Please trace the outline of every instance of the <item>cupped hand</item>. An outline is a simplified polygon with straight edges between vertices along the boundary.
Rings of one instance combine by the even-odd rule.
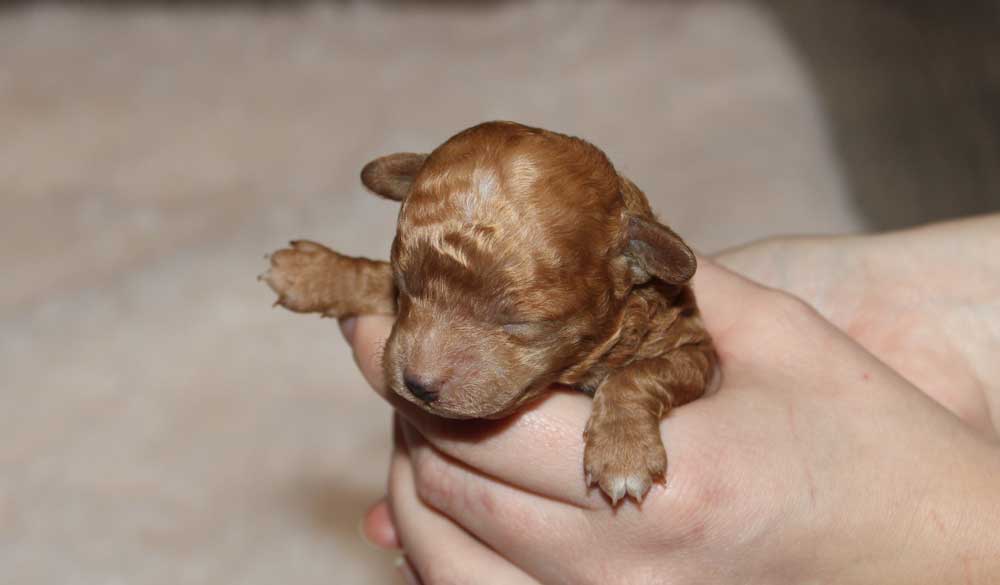
[[[1000,439],[1000,342],[1000,254],[1000,213],[925,226],[897,232],[859,236],[774,237],[727,251],[717,257],[718,262],[755,281],[798,296],[815,308],[822,316],[984,436]]]
[[[613,509],[599,493],[585,488],[582,476],[582,431],[591,407],[588,397],[557,392],[506,422],[458,424],[402,409],[390,474],[389,503],[396,534],[422,583],[602,583],[935,583],[996,578],[998,546],[992,527],[999,519],[995,478],[1000,476],[1000,460],[994,446],[794,297],[761,287],[704,260],[694,283],[705,318],[720,353],[724,380],[719,391],[673,412],[661,426],[669,460],[666,485],[652,491],[640,508],[630,503]],[[360,366],[373,387],[385,396],[377,357],[392,320],[365,317],[350,332]]]

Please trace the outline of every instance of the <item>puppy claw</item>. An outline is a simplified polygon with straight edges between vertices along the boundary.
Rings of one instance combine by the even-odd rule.
[[[611,498],[613,506],[617,505],[619,501],[625,497],[626,493],[626,483],[624,478],[620,477],[614,477],[609,481],[601,485],[603,491]]]
[[[651,483],[649,479],[634,475],[628,477],[625,481],[627,493],[637,502],[641,502],[651,486]]]
[[[596,482],[614,505],[629,496],[637,503],[641,503],[649,491],[653,482],[665,476],[667,463],[666,455],[661,442],[656,421],[648,421],[646,432],[636,433],[636,424],[623,424],[619,421],[612,425],[594,424],[590,425],[588,438],[584,450],[584,470],[589,484]]]

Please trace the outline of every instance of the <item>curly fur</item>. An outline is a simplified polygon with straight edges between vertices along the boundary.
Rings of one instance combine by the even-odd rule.
[[[271,268],[262,278],[279,294],[278,303],[292,310],[338,317],[374,312],[398,315],[382,359],[389,385],[396,394],[431,413],[452,418],[499,418],[511,413],[558,382],[594,394],[594,409],[586,430],[585,474],[616,502],[627,494],[639,500],[666,470],[666,457],[659,435],[659,420],[672,409],[703,395],[716,361],[711,339],[703,328],[689,281],[697,267],[694,254],[674,232],[656,220],[645,196],[631,181],[619,175],[602,151],[582,139],[508,122],[489,122],[462,131],[428,155],[405,153],[383,157],[367,164],[361,176],[365,185],[382,196],[403,201],[389,263],[343,256],[315,243],[298,241],[271,256]]]

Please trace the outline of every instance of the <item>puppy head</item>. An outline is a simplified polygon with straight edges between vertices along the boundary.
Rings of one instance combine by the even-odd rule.
[[[617,173],[602,152],[582,140],[511,123],[493,122],[470,128],[447,141],[430,155],[396,154],[373,161],[365,169],[362,181],[376,192],[403,202],[391,256],[398,297],[398,319],[386,346],[384,366],[392,390],[431,413],[453,418],[499,418],[540,394],[551,383],[565,380],[566,371],[615,342],[626,296],[632,287],[656,277],[671,284],[684,284],[694,273],[694,255],[673,232],[652,220],[644,195]]]

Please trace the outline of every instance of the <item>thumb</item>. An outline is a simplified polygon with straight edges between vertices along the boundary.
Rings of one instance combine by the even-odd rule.
[[[715,335],[730,329],[745,314],[750,303],[758,301],[769,289],[746,278],[728,269],[711,259],[704,256],[698,256],[698,268],[692,280],[692,284],[703,319],[708,330]]]
[[[345,338],[352,347],[354,358],[366,381],[383,397],[387,397],[387,390],[382,365],[382,360],[385,344],[391,333],[395,317],[381,315],[364,316],[354,317],[343,321],[341,325]]]

